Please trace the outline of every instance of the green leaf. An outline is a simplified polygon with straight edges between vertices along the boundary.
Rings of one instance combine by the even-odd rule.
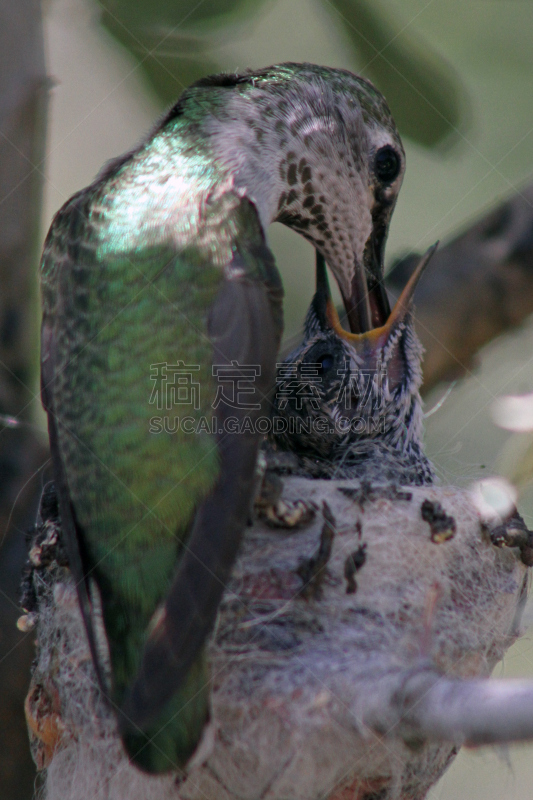
[[[186,86],[203,76],[220,70],[220,66],[208,54],[214,45],[208,34],[257,10],[260,3],[254,0],[177,0],[98,0],[102,10],[101,22],[114,38],[137,58],[155,91],[165,104],[176,100]]]
[[[375,0],[371,4],[364,0],[324,0],[325,5],[343,27],[354,48],[362,74],[368,76],[385,95],[401,134],[429,147],[434,146],[457,131],[461,123],[461,110],[464,97],[463,87],[453,69],[423,41],[403,29],[401,22],[393,26],[382,17]]]
[[[114,17],[132,30],[148,29],[154,26],[160,26],[168,31],[181,33],[185,30],[195,29],[197,33],[202,29],[229,24],[249,13],[259,5],[258,1],[247,0],[180,0],[98,0],[108,18]]]

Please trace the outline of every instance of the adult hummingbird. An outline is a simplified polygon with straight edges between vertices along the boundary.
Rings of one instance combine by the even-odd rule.
[[[48,417],[50,442],[62,524],[92,654],[102,687],[116,710],[127,753],[143,769],[156,773],[184,765],[197,745],[209,713],[209,682],[203,648],[234,561],[251,502],[256,456],[261,439],[254,422],[266,410],[282,328],[282,284],[265,236],[268,225],[277,220],[302,233],[326,260],[339,286],[352,333],[366,333],[384,324],[391,312],[382,283],[383,246],[404,170],[404,150],[384,98],[368,81],[343,70],[287,62],[249,73],[208,77],[191,86],[138,147],[106,166],[91,185],[74,195],[57,213],[46,240],[42,262],[42,398]],[[188,426],[153,428],[154,373],[173,401],[194,384],[187,408]],[[249,382],[244,405],[227,394],[227,373],[253,366],[255,382]],[[98,585],[110,657],[111,677],[104,674],[101,642],[96,641],[94,615],[99,613],[90,580]]]
[[[414,330],[412,301],[415,289],[437,245],[433,245],[419,262],[383,325],[358,333],[351,333],[343,329],[331,295],[323,256],[317,252],[316,290],[305,320],[303,341],[279,366],[272,413],[274,429],[269,441],[275,450],[292,452],[298,459],[289,466],[291,471],[316,477],[357,478],[382,483],[423,485],[433,483],[435,473],[422,447],[422,407],[419,389],[422,381],[421,362],[423,350]]]

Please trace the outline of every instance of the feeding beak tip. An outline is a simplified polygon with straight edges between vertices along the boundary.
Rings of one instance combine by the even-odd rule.
[[[375,327],[369,326],[361,332],[347,332],[341,326],[337,311],[331,298],[325,261],[322,255],[317,251],[316,258],[316,291],[314,301],[316,313],[323,328],[329,327],[335,331],[338,335],[354,344],[364,342],[371,343],[374,348],[379,341],[384,341],[389,337],[392,330],[405,318],[411,307],[414,293],[420,279],[428,264],[438,247],[440,241],[436,241],[422,256],[390,313],[384,323]],[[368,303],[368,288],[365,296]]]

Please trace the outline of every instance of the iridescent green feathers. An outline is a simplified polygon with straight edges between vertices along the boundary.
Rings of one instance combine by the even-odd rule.
[[[173,138],[162,132],[117,168],[68,202],[57,215],[47,240],[42,267],[43,303],[43,396],[56,430],[58,448],[53,457],[62,464],[66,482],[63,491],[74,512],[75,530],[65,531],[82,552],[83,572],[96,580],[103,597],[104,617],[111,651],[114,703],[121,707],[126,690],[136,678],[151,619],[168,594],[184,542],[188,540],[194,515],[215,485],[220,471],[221,455],[217,438],[207,433],[152,433],[150,425],[158,407],[150,402],[156,365],[191,364],[199,389],[197,407],[186,411],[211,423],[216,389],[211,365],[227,358],[227,353],[215,352],[208,324],[216,298],[228,279],[256,285],[264,299],[258,320],[266,313],[267,363],[263,366],[268,384],[281,329],[279,282],[253,207],[230,190],[220,191],[219,175],[206,174],[208,164],[200,155],[190,156],[190,146],[173,131]],[[195,651],[181,690],[159,708],[154,701],[155,724],[149,727],[155,743],[148,746],[146,736],[129,733],[130,754],[153,772],[183,764],[195,747],[207,716],[208,680],[200,650]],[[228,329],[241,314],[243,325],[235,333],[237,351],[248,334],[246,306],[235,310]],[[214,620],[216,604],[200,625],[204,636]],[[221,589],[228,567],[216,579]],[[84,575],[75,575],[82,586]],[[239,528],[232,533],[238,542]]]

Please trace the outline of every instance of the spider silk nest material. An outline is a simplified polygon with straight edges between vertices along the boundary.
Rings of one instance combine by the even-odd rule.
[[[283,500],[316,504],[315,519],[299,528],[275,529],[258,520],[249,526],[209,644],[212,678],[212,720],[188,769],[152,778],[129,764],[117,735],[115,718],[98,691],[70,572],[61,562],[58,517],[41,520],[32,552],[29,580],[35,599],[38,651],[26,706],[34,757],[43,774],[42,799],[56,800],[275,800],[423,798],[456,754],[460,743],[414,738],[391,712],[390,676],[411,676],[430,668],[451,677],[487,677],[518,634],[527,571],[513,550],[495,547],[468,491],[441,487],[361,487],[357,482],[284,478]],[[448,530],[438,537],[421,513],[423,501],[439,502],[449,521]],[[320,543],[327,546],[327,532],[332,548],[326,564],[313,574]],[[105,655],[105,637],[100,623],[100,646]]]

